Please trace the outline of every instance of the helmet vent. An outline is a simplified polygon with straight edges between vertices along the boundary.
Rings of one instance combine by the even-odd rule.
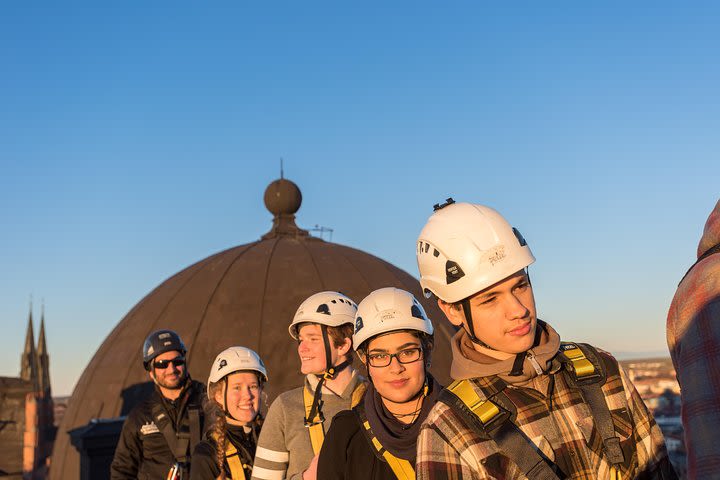
[[[420,309],[417,305],[413,304],[411,308],[411,313],[412,317],[418,318],[420,319],[424,319],[425,317]]]
[[[330,311],[328,305],[326,304],[323,304],[319,305],[316,311],[318,313],[324,314],[326,315],[330,315]]]
[[[437,249],[433,248],[433,255],[434,257],[438,257],[440,254],[440,253]]]

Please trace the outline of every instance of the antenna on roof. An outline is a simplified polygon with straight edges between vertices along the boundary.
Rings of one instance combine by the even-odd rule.
[[[319,232],[319,237],[324,240],[324,235],[325,233],[329,233],[329,241],[332,241],[332,237],[333,229],[328,227],[326,227],[316,224],[314,228],[310,228],[309,230],[315,232]]]
[[[282,179],[284,178],[283,165],[283,159],[281,156],[280,161],[280,178]]]

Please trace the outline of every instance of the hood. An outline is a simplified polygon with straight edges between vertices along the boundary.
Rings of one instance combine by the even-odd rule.
[[[718,200],[705,225],[702,237],[699,243],[697,253],[698,258],[710,248],[720,243],[720,200]]]
[[[509,376],[515,359],[515,355],[503,360],[491,356],[491,350],[484,349],[477,350],[464,329],[460,329],[452,339],[452,349],[453,359],[451,367],[451,377],[456,380],[497,375],[508,384],[518,384],[527,382],[538,374],[529,356],[524,360],[522,376]],[[560,345],[560,336],[550,325],[538,319],[537,328],[542,329],[539,344],[528,350],[536,360],[543,372],[549,371],[552,359],[556,356]]]

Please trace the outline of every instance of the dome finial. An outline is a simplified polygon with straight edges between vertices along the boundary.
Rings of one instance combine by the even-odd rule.
[[[302,201],[302,195],[297,185],[293,182],[283,178],[282,158],[281,161],[281,178],[270,183],[266,189],[264,195],[264,202],[266,207],[274,216],[272,230],[262,238],[268,238],[280,235],[296,235],[305,236],[309,235],[307,231],[299,228],[295,223],[295,214],[300,208]]]

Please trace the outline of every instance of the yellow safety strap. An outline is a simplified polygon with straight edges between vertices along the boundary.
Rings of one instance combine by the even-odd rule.
[[[415,480],[416,478],[414,469],[410,462],[404,459],[398,458],[384,448],[373,433],[367,420],[363,424],[363,425],[369,435],[376,450],[381,454],[392,470],[398,480]]]
[[[587,358],[580,348],[573,344],[566,344],[564,345],[575,347],[562,351],[570,361],[575,372],[577,378],[581,378],[595,373],[595,367]]]
[[[610,472],[610,480],[622,480],[622,475],[615,467],[611,467]]]
[[[316,455],[320,452],[324,439],[324,433],[323,424],[320,418],[319,408],[313,419],[307,418],[311,423],[306,426],[309,432],[313,451]],[[310,414],[314,398],[313,394],[306,386],[303,390],[303,395],[306,419],[309,414]]]
[[[230,468],[231,474],[231,478],[234,480],[245,480],[245,472],[244,467],[248,466],[242,464],[240,457],[236,448],[230,441],[229,441],[225,450],[225,458]]]
[[[500,413],[499,407],[490,401],[482,399],[475,391],[467,380],[457,380],[447,387],[449,391],[459,398],[481,421],[485,425],[491,421],[496,416]]]
[[[359,383],[355,389],[352,394],[351,401],[351,408],[352,408],[359,404],[363,397],[365,393],[367,387],[365,383]]]
[[[308,420],[312,423],[307,426],[310,435],[313,451],[316,455],[319,453],[324,441],[324,431],[323,424],[320,420],[320,412],[319,408],[314,418]],[[351,408],[358,404],[362,399],[366,389],[365,383],[359,383],[356,387],[352,394],[351,401]],[[313,393],[306,387],[303,390],[303,396],[306,418],[310,413],[314,399]]]

